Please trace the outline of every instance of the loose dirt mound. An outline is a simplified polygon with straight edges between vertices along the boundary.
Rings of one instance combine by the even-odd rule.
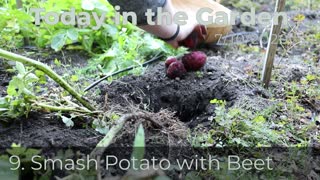
[[[127,76],[104,87],[100,87],[104,90],[102,94],[107,94],[106,107],[110,108],[114,103],[125,107],[131,104],[138,104],[141,109],[147,109],[157,113],[161,109],[168,109],[171,111],[176,112],[176,116],[183,122],[188,122],[193,120],[200,115],[208,113],[212,113],[212,108],[209,102],[212,99],[218,99],[227,101],[228,105],[232,105],[238,99],[245,94],[251,92],[255,89],[244,85],[238,81],[234,81],[229,73],[224,71],[220,63],[222,59],[218,59],[211,57],[202,71],[198,72],[189,72],[186,76],[181,79],[172,80],[165,76],[165,68],[163,62],[161,62],[152,67],[142,76]]]

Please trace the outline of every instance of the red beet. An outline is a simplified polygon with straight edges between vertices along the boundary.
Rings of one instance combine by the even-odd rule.
[[[165,62],[165,66],[167,69],[170,65],[171,64],[174,62],[175,62],[179,61],[174,57],[168,57],[166,61]]]
[[[182,57],[182,62],[187,70],[191,71],[195,71],[199,70],[205,65],[207,58],[206,54],[200,51],[194,51],[194,52],[187,54]]]
[[[187,72],[184,66],[180,61],[176,61],[176,62],[171,63],[168,68],[167,71],[167,76],[172,79],[174,79],[178,77],[181,77]]]

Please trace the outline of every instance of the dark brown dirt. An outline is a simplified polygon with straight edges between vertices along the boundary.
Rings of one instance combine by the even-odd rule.
[[[0,96],[2,96],[6,94],[6,88],[5,88],[8,84],[9,83],[10,79],[11,76],[6,72],[5,67],[5,63],[1,61],[0,62]]]
[[[258,111],[268,105],[272,93],[276,97],[282,95],[283,81],[296,81],[306,76],[309,72],[318,71],[319,64],[310,68],[301,62],[301,57],[299,58],[276,58],[275,71],[283,79],[271,82],[271,89],[280,91],[271,93],[261,87],[259,82],[262,63],[262,58],[259,53],[245,53],[241,54],[236,50],[227,54],[225,47],[217,51],[205,50],[209,57],[208,62],[204,68],[199,72],[189,72],[184,78],[172,80],[165,76],[165,71],[164,62],[160,62],[150,66],[145,74],[141,76],[128,76],[114,81],[108,85],[100,85],[102,97],[92,97],[98,100],[101,105],[105,105],[105,110],[110,110],[115,107],[122,108],[122,112],[130,112],[134,106],[140,109],[155,112],[154,116],[157,116],[159,122],[164,121],[168,121],[167,117],[162,119],[159,113],[163,108],[176,113],[173,122],[179,123],[180,120],[184,123],[179,127],[192,128],[200,124],[209,125],[208,117],[213,116],[214,112],[215,106],[208,102],[212,99],[218,99],[227,101],[228,106],[244,102],[243,99],[247,99],[246,103],[255,106],[253,110]],[[13,143],[20,143],[24,146],[29,147],[41,147],[45,149],[49,149],[55,147],[79,147],[86,151],[92,150],[103,136],[95,131],[86,124],[79,125],[73,128],[67,128],[61,120],[48,114],[40,113],[31,113],[29,117],[14,121],[10,124],[0,124],[0,148],[7,148]],[[140,119],[126,124],[125,129],[115,141],[117,145],[132,145],[136,128],[139,123],[144,123],[146,129],[147,143],[155,144],[157,143],[164,144],[170,141],[167,136],[168,134],[162,132],[163,129],[158,129]],[[74,52],[62,54],[43,52],[33,52],[30,56],[52,65],[54,58],[59,58],[64,63],[68,63],[73,62],[73,66],[85,66],[87,58],[85,54]],[[3,70],[1,63],[0,70],[0,95],[5,95],[5,86],[7,86],[11,76]],[[173,130],[173,138],[172,142],[181,142],[179,137],[174,137],[175,133]],[[58,69],[58,73],[63,73],[64,69]],[[169,130],[171,124],[164,130]],[[19,54],[26,55],[25,51]],[[300,59],[298,62],[293,61],[296,59]],[[313,104],[320,104],[320,102],[316,102]],[[123,150],[128,152],[128,148]],[[315,107],[310,109],[317,110]],[[185,144],[185,141],[180,144]]]
[[[53,147],[59,148],[78,147],[85,150],[92,149],[103,136],[97,132],[88,125],[82,120],[72,128],[67,128],[61,120],[51,114],[31,112],[28,118],[23,118],[15,120],[9,124],[0,121],[0,148],[8,148],[14,143],[27,147],[37,147],[45,149],[49,149]],[[88,60],[88,56],[84,52],[70,51],[64,53],[60,52],[58,53],[45,50],[35,50],[27,48],[29,49],[20,49],[15,52],[16,53],[35,59],[48,64],[49,65],[53,65],[53,63],[56,58],[60,60],[62,64],[71,64],[71,68],[84,66]],[[6,88],[12,76],[4,68],[12,68],[12,62],[11,65],[0,59],[0,96],[6,96]],[[62,68],[58,69],[55,65],[55,71],[62,75],[66,69]],[[50,80],[49,81],[48,87],[55,86],[57,85]]]
[[[53,147],[66,148],[71,147],[80,148],[88,148],[90,149],[96,145],[101,137],[96,131],[90,128],[83,127],[83,128],[80,127],[68,128],[58,119],[49,115],[32,113],[28,118],[29,119],[24,118],[16,121],[9,125],[1,125],[0,130],[0,148],[10,147],[13,143],[20,144],[26,147],[37,147],[45,149],[49,149]]]

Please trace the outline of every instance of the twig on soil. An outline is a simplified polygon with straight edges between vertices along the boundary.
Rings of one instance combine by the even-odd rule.
[[[139,112],[141,113],[133,113],[124,115],[118,120],[116,125],[111,128],[107,134],[97,145],[95,149],[91,152],[90,156],[94,157],[101,156],[105,150],[112,142],[114,138],[122,128],[126,122],[132,119],[137,119],[142,118],[151,122],[157,126],[159,127],[163,127],[160,124],[152,120],[152,118],[147,113],[143,113]]]
[[[320,108],[315,104],[308,99],[307,98],[303,98],[300,100],[304,103],[305,103],[309,105],[315,110],[319,112],[320,112]]]
[[[67,91],[85,107],[90,110],[93,111],[95,110],[86,100],[82,98],[82,96],[75,91],[68,83],[51,69],[51,68],[44,64],[38,61],[19,55],[0,49],[0,56],[9,61],[15,61],[20,62],[24,64],[30,65],[37,69],[42,71],[57,83],[63,88]]]

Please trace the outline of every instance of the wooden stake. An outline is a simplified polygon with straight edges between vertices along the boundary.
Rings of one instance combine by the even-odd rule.
[[[16,0],[16,5],[17,9],[22,9],[23,5],[23,4],[22,0]]]
[[[274,18],[272,21],[272,25],[270,33],[266,55],[265,59],[264,64],[262,75],[262,81],[265,88],[268,88],[271,78],[274,59],[276,52],[278,44],[279,35],[281,30],[282,20],[283,22],[283,17],[281,16],[279,16],[279,20],[277,25],[274,24]],[[285,0],[277,0],[276,5],[275,13],[280,12],[284,10],[285,2]]]

